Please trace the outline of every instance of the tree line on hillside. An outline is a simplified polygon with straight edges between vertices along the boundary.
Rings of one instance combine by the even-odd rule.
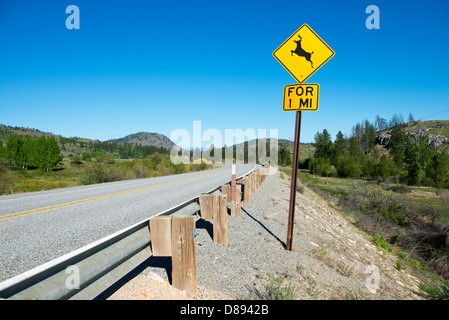
[[[0,148],[0,162],[7,166],[20,167],[27,169],[36,168],[43,172],[51,170],[62,160],[62,157],[58,143],[54,137],[48,137],[42,136],[39,138],[22,138],[16,135],[9,137],[6,143],[6,146]]]
[[[271,155],[271,151],[278,152],[278,148],[275,144],[272,148],[270,139],[257,139],[249,141],[245,141],[241,144],[229,146],[225,145],[221,148],[216,148],[213,144],[207,149],[202,152],[199,148],[190,151],[190,158],[193,159],[200,154],[204,158],[213,161],[215,156],[224,162],[228,156],[232,158],[245,163],[252,161],[260,162],[261,161],[266,161]]]
[[[383,152],[375,147],[376,131],[376,126],[367,120],[354,126],[351,138],[345,138],[340,130],[337,134],[335,141],[332,141],[331,136],[325,128],[322,132],[317,132],[314,138],[315,142],[315,150],[314,159],[309,159],[306,165],[310,170],[324,176],[349,177],[357,178],[380,179],[392,178],[398,181],[414,185],[422,185],[449,188],[448,172],[449,168],[449,155],[446,147],[435,148],[430,146],[426,137],[419,137],[406,134],[399,124],[395,125],[391,132],[391,140],[388,146],[388,152]]]
[[[81,149],[87,150],[93,154],[116,154],[122,159],[141,159],[146,158],[151,155],[155,153],[164,154],[168,155],[171,152],[167,149],[162,147],[149,146],[138,144],[120,143],[108,141],[90,141],[88,142],[80,141],[76,138],[68,138],[60,137],[62,151],[66,149],[66,145],[69,144],[73,145]]]
[[[367,120],[356,124],[352,129],[351,137],[356,137],[360,148],[366,155],[371,152],[375,144],[376,132],[392,128],[405,122],[403,115],[401,114],[395,114],[388,120],[378,115],[376,115],[374,123],[371,123]],[[319,143],[324,150],[319,150],[315,157],[321,157],[325,154],[325,158],[329,158],[333,151],[327,149],[331,148],[328,142],[332,139],[326,129],[326,131],[320,134],[319,131],[315,137],[315,144]],[[279,164],[285,166],[290,166],[292,163],[291,149],[284,147],[280,147],[278,155]],[[342,142],[347,140],[340,131],[336,136],[335,146],[338,154],[342,150],[343,144],[349,142]],[[357,154],[356,150],[359,149],[354,145],[354,141],[352,141],[351,152],[353,154]],[[409,113],[407,120],[411,122],[415,121],[413,114]],[[327,166],[327,160],[326,163],[325,168],[335,173],[335,169]],[[335,165],[335,155],[332,155],[333,161]],[[306,167],[308,167],[309,159],[306,163]],[[345,170],[341,170],[342,173]],[[313,168],[313,163],[311,165]]]
[[[0,163],[7,166],[16,167],[21,167],[24,169],[39,169],[43,171],[48,171],[53,169],[62,159],[61,150],[66,150],[66,146],[70,144],[75,147],[81,149],[84,161],[92,156],[103,156],[109,154],[116,154],[122,159],[145,159],[152,155],[157,154],[168,156],[170,150],[161,147],[127,144],[122,144],[111,142],[90,141],[88,142],[81,141],[76,138],[69,138],[59,137],[59,142],[52,136],[48,137],[42,136],[40,138],[24,137],[17,135],[11,135],[7,140],[5,146],[2,142],[0,146]],[[77,156],[81,159],[81,155]]]
[[[394,114],[389,121],[379,115],[376,115],[375,119],[374,124],[373,124],[376,130],[380,131],[388,129],[401,124],[405,122],[403,115],[401,113],[397,114]],[[412,122],[416,120],[415,119],[412,113],[409,113],[407,120],[408,122]]]

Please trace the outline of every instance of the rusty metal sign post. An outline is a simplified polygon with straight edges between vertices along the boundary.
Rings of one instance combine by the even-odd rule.
[[[295,131],[294,142],[293,158],[292,165],[292,172],[291,183],[290,198],[289,211],[288,226],[287,237],[286,250],[292,251],[293,231],[294,219],[296,198],[297,182],[298,160],[299,149],[300,143],[300,133],[301,123],[302,111],[296,111]]]
[[[297,184],[298,158],[300,142],[300,135],[302,111],[318,111],[319,84],[302,84],[306,80],[333,57],[335,53],[307,24],[304,24],[273,52],[273,55],[284,68],[297,80],[300,85],[289,85],[285,86],[284,90],[283,111],[296,111],[295,131],[293,155],[290,198],[286,250],[292,251],[293,247],[293,234]]]

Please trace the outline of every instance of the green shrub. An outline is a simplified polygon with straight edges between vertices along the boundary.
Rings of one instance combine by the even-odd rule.
[[[10,193],[12,192],[12,182],[16,179],[17,173],[13,172],[10,172],[10,170],[7,170],[7,168],[3,166],[0,166],[0,195]]]
[[[60,188],[64,188],[68,186],[68,184],[63,182],[57,182],[37,181],[29,181],[23,183],[17,187],[18,191],[23,192],[30,192],[46,190],[50,190]]]
[[[390,187],[386,190],[390,190],[395,192],[404,194],[405,193],[409,193],[411,192],[411,188],[407,186],[402,184],[403,185],[393,186]]]
[[[269,300],[295,300],[297,297],[298,289],[296,286],[292,285],[291,281],[285,286],[284,281],[281,276],[275,277],[270,273],[268,274],[269,282],[265,289],[266,289],[265,295],[262,298]]]
[[[386,200],[386,208],[382,209],[380,213],[382,216],[390,220],[396,224],[399,225],[405,225],[408,221],[407,217],[402,213],[402,205],[398,203],[394,198],[388,197]]]
[[[315,158],[315,172],[320,175],[328,177],[331,176],[337,176],[337,169],[332,165],[331,164],[331,160],[328,158],[317,157],[319,158]],[[309,167],[313,166],[313,164],[309,163]]]
[[[76,154],[71,157],[70,165],[75,166],[79,165],[84,163],[83,162],[81,156],[78,154]]]
[[[91,159],[92,157],[90,152],[84,152],[82,155],[82,159],[85,161],[91,161]]]
[[[388,242],[382,235],[376,234],[374,237],[373,241],[376,246],[379,247],[380,247],[390,252],[393,252],[393,248]]]
[[[449,300],[449,281],[444,281],[439,284],[423,283],[420,284],[420,289],[427,293],[431,298],[441,300]]]
[[[339,177],[352,177],[357,178],[361,176],[362,172],[362,170],[360,166],[360,161],[356,158],[351,156],[339,155],[341,156],[337,157],[336,164],[337,173]]]
[[[90,165],[85,168],[84,173],[81,177],[81,183],[85,185],[116,181],[123,180],[124,176],[123,175],[118,168],[109,168],[103,163],[96,163]]]
[[[400,263],[400,261],[397,261],[396,264],[396,269],[399,271],[407,269],[407,268]]]

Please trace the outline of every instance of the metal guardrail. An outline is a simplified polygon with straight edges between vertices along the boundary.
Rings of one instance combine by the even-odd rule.
[[[0,283],[0,298],[11,300],[27,300],[31,299],[48,300],[90,300],[95,298],[147,259],[152,255],[150,243],[151,239],[149,224],[149,220],[155,216],[179,214],[184,215],[194,215],[200,211],[198,196],[165,211],[81,248],[19,275]],[[75,286],[71,281],[71,273],[78,272],[78,281]],[[205,193],[209,194],[219,192],[221,185]],[[251,170],[236,179],[241,178],[255,171],[256,165]],[[73,265],[76,269],[70,269]],[[230,184],[230,181],[224,184]]]

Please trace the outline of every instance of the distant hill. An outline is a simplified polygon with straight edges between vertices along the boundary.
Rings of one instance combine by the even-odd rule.
[[[55,139],[59,141],[62,139],[67,139],[67,137],[62,137],[61,135],[57,135],[50,132],[45,132],[38,129],[33,128],[29,128],[14,126],[9,126],[0,124],[0,141],[6,142],[7,139],[11,136],[16,135],[22,138],[30,137],[33,138],[38,138],[42,136],[51,137],[55,137]],[[96,140],[84,138],[74,137],[69,138],[78,142],[95,142]]]
[[[44,132],[37,129],[32,128],[34,129],[14,126],[16,127],[8,126],[0,124],[0,141],[6,142],[6,141],[10,136],[15,135],[16,135],[23,138],[27,137],[38,138],[42,136],[44,136],[48,137],[53,136],[57,136],[53,134],[48,132]]]
[[[107,140],[106,142],[118,143],[139,144],[145,146],[149,146],[162,147],[170,149],[174,144],[169,138],[161,134],[145,132],[140,132],[138,133],[128,135],[122,138]],[[38,129],[4,125],[0,124],[0,141],[6,142],[7,139],[11,136],[16,135],[23,138],[28,137],[37,138],[43,135],[47,137],[54,136],[59,142],[63,138],[59,135],[56,135],[50,132],[45,132]],[[71,137],[70,140],[87,143],[98,141],[92,139],[75,137]]]
[[[109,140],[106,142],[110,142],[122,144],[126,143],[131,144],[137,144],[145,146],[149,146],[162,147],[167,149],[171,149],[175,145],[169,138],[164,135],[156,133],[142,132],[137,133],[128,135],[122,138]]]

